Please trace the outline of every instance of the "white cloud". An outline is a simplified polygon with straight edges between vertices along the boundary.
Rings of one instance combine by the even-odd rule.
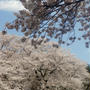
[[[14,0],[0,0],[0,10],[12,11],[16,11],[24,9],[23,5],[18,1]]]

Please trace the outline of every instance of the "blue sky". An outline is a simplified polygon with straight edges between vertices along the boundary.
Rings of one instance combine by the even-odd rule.
[[[0,31],[4,30],[3,29],[4,24],[8,21],[11,21],[15,19],[15,16],[13,14],[14,11],[18,11],[19,10],[24,9],[24,8],[21,4],[20,2],[13,0],[0,0]],[[80,40],[82,41],[77,41],[71,45],[67,47],[68,46],[62,46],[65,48],[70,50],[72,54],[76,55],[75,56],[83,61],[84,61],[90,64],[90,48],[85,48],[84,40]],[[17,33],[14,29],[14,31],[11,30],[9,33],[11,34],[22,35],[21,33]],[[79,26],[80,25],[76,25],[75,29],[77,30]]]

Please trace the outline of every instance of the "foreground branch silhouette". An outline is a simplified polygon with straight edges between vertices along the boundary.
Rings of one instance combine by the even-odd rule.
[[[53,39],[57,40],[59,45],[64,44],[69,45],[76,41],[77,39],[80,40],[83,38],[85,41],[86,39],[86,47],[88,48],[90,44],[90,29],[89,31],[90,25],[90,5],[89,7],[90,1],[88,0],[20,0],[26,9],[27,10],[21,10],[17,13],[15,13],[13,14],[17,17],[14,21],[10,23],[6,23],[5,28],[5,30],[3,31],[4,35],[6,31],[4,31],[10,29],[14,29],[14,27],[17,31],[20,30],[24,33],[25,37],[23,38],[22,39],[23,43],[27,38],[31,38],[32,40],[32,45],[36,46],[41,44],[43,42],[45,43]],[[80,25],[78,32],[75,28],[77,21],[79,25],[80,23]],[[79,37],[77,36],[76,32],[80,33]],[[79,32],[82,31],[82,33]]]

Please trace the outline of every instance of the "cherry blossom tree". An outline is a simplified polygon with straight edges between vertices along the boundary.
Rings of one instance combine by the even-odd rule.
[[[90,1],[88,0],[20,0],[26,9],[27,10],[21,10],[17,13],[15,13],[13,14],[17,17],[16,18],[13,22],[9,23],[6,23],[5,28],[3,32],[4,35],[8,29],[16,29],[16,31],[21,30],[22,33],[24,33],[24,37],[22,38],[22,42],[24,42],[27,38],[31,38],[32,44],[33,46],[39,45],[43,42],[45,43],[53,39],[55,39],[58,43],[59,45],[64,44],[69,45],[76,41],[77,39],[79,40],[83,39],[87,42],[85,44],[87,48],[89,47],[90,43],[90,9],[90,5],[89,7]],[[75,28],[76,23],[80,24],[80,25],[78,32]],[[77,36],[76,32],[80,33],[80,37]]]

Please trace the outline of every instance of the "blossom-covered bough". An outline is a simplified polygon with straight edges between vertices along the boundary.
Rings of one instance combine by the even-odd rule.
[[[68,51],[66,51],[60,47],[58,48],[54,48],[50,45],[54,42],[50,42],[43,44],[41,44],[36,50],[31,44],[31,43],[30,39],[25,41],[24,43],[21,42],[20,37],[12,35],[7,35],[3,36],[0,32],[0,90],[90,90],[90,66],[88,66],[86,62],[81,61],[73,55]]]
[[[21,41],[25,41],[27,38],[31,38],[32,40],[32,45],[36,46],[39,45],[43,42],[45,43],[53,39],[57,41],[59,45],[64,44],[69,45],[76,41],[77,40],[85,39],[86,41],[86,47],[88,48],[90,44],[90,12],[90,5],[89,7],[90,1],[88,0],[20,0],[26,9],[27,10],[21,10],[17,13],[15,13],[16,18],[17,17],[14,21],[10,23],[6,23],[5,27],[6,30],[9,29],[14,29],[14,27],[17,31],[20,30],[24,33],[25,37],[21,39],[23,40]],[[75,28],[76,24],[79,24],[79,28],[77,31]],[[80,33],[79,36],[75,33]],[[3,31],[4,34],[6,31]],[[81,31],[83,32],[80,32]]]

